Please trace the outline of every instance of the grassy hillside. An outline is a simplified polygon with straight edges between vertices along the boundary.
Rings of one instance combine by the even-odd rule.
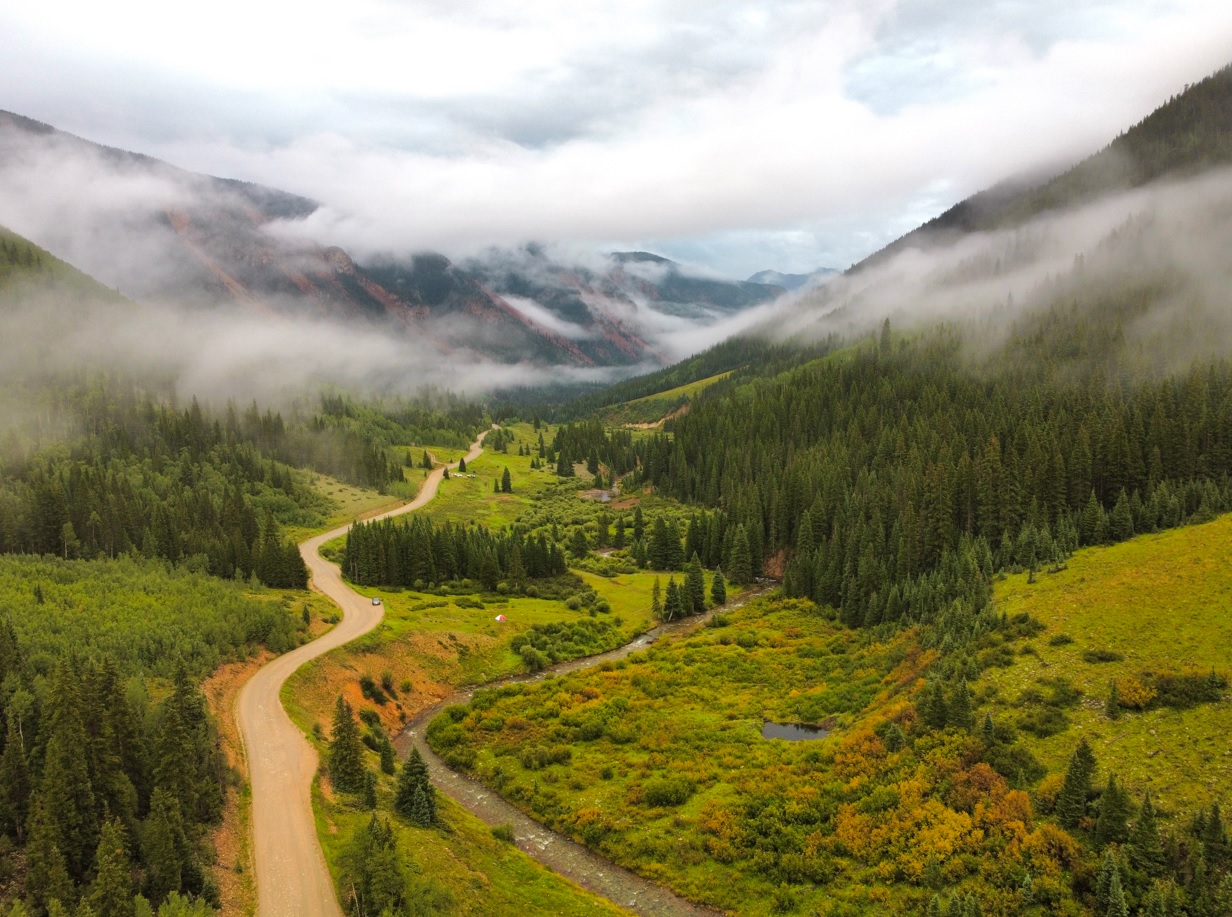
[[[631,401],[616,405],[601,413],[605,421],[614,424],[657,424],[673,412],[681,408],[692,398],[714,385],[732,376],[732,371],[727,371],[706,378],[683,384],[667,390],[638,398]]]
[[[1148,788],[1163,810],[1187,814],[1214,801],[1232,801],[1232,759],[1226,740],[1232,729],[1232,702],[1200,703],[1185,708],[1163,706],[1157,696],[1144,711],[1127,710],[1115,721],[1105,715],[1111,681],[1118,681],[1123,704],[1133,701],[1134,682],[1152,691],[1161,673],[1192,672],[1201,680],[1213,669],[1224,675],[1232,665],[1232,566],[1225,561],[1232,546],[1232,515],[1206,524],[1140,537],[1114,547],[1086,549],[1075,554],[1062,572],[1041,575],[1031,584],[1025,574],[1012,576],[995,585],[994,606],[1012,617],[1025,612],[1042,623],[1045,630],[1021,649],[1012,667],[992,669],[975,687],[996,722],[1016,723],[1041,761],[1053,771],[1062,771],[1080,735],[1088,739],[1104,772],[1115,771],[1137,797]],[[1058,683],[1076,691],[1067,704],[1049,705],[1031,698],[1050,696]]]
[[[23,296],[35,292],[52,292],[90,298],[99,304],[124,304],[129,303],[120,294],[109,288],[21,236],[0,225],[0,294],[6,298]]]

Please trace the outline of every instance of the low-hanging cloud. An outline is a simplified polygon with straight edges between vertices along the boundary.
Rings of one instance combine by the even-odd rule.
[[[874,332],[886,318],[897,328],[911,329],[946,323],[967,329],[973,354],[991,354],[1028,321],[1048,310],[1090,309],[1098,303],[1125,322],[1126,347],[1137,351],[1141,361],[1166,369],[1187,365],[1194,358],[1232,355],[1232,265],[1226,254],[1232,247],[1232,170],[1216,170],[1191,179],[1162,182],[1106,198],[1076,209],[1042,215],[1013,229],[968,234],[907,248],[876,264],[835,279],[819,290],[788,297],[772,305],[758,332],[778,340],[818,340],[832,334],[850,338]]]
[[[0,103],[123,146],[148,151],[196,169],[277,185],[326,203],[302,231],[357,252],[435,249],[459,258],[492,244],[513,245],[532,238],[690,251],[736,277],[769,267],[793,272],[849,264],[967,194],[1008,174],[1073,159],[1096,148],[1174,92],[1225,63],[1232,36],[1232,10],[1220,0],[1097,0],[1084,4],[938,4],[922,0],[686,4],[652,1],[586,9],[550,0],[511,7],[480,0],[440,6],[363,1],[341,8],[220,1],[208,17],[125,15],[124,5],[67,11],[64,0],[0,11],[0,33],[13,36],[0,63]],[[733,234],[753,237],[747,248],[702,243]]]

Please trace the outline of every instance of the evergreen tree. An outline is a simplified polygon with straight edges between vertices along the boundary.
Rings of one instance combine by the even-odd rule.
[[[684,604],[679,588],[672,576],[666,588],[663,612],[663,619],[669,622],[683,617],[685,613]]]
[[[73,884],[68,872],[64,856],[59,848],[57,832],[40,794],[36,794],[31,803],[30,817],[27,826],[27,868],[25,883],[27,899],[36,912],[47,907],[48,903],[53,900],[67,902],[75,899]]]
[[[151,901],[157,904],[181,888],[183,874],[189,863],[189,846],[178,802],[160,786],[154,790],[150,805],[150,812],[142,827],[142,852],[146,867],[145,892]]]
[[[96,802],[85,755],[88,739],[80,714],[81,704],[77,681],[69,661],[65,658],[57,666],[50,695],[50,737],[46,746],[41,787],[43,800],[54,834],[56,844],[63,855],[70,877],[79,882],[84,881],[92,863],[99,836],[99,826]]]
[[[1095,896],[1095,912],[1101,915],[1107,912],[1111,894],[1113,879],[1119,879],[1120,867],[1113,850],[1107,850],[1101,862],[1100,868],[1096,876],[1094,892]]]
[[[1134,536],[1134,524],[1128,496],[1123,488],[1108,519],[1108,530],[1110,539],[1115,542],[1126,541]]]
[[[1096,545],[1104,543],[1106,539],[1106,518],[1104,510],[1097,498],[1094,490],[1092,490],[1081,518],[1080,534],[1083,545]]]
[[[973,727],[972,701],[970,691],[965,680],[960,681],[953,691],[951,698],[947,706],[946,720],[947,724],[964,731],[970,731]]]
[[[656,576],[653,584],[652,593],[652,616],[657,620],[661,620],[663,617],[662,592],[660,578]]]
[[[8,720],[6,739],[3,753],[0,757],[0,831],[20,843],[24,840],[24,828],[28,813],[28,807],[32,786],[28,757],[17,714],[11,706],[7,712]]]
[[[465,457],[459,458],[458,466],[457,470],[459,474],[466,474],[467,468]]]
[[[512,493],[511,475],[508,467],[506,466],[503,471],[501,479],[501,491],[504,493]]]
[[[1104,846],[1111,843],[1122,843],[1128,838],[1131,803],[1127,793],[1116,781],[1115,775],[1109,775],[1108,782],[1099,801],[1099,812],[1096,825],[1095,836],[1097,844]]]
[[[1155,817],[1154,807],[1148,790],[1145,796],[1129,839],[1127,851],[1131,864],[1137,869],[1151,876],[1159,875],[1164,863],[1163,850]]]
[[[363,776],[363,787],[361,793],[361,798],[364,808],[370,810],[375,810],[378,804],[377,791],[377,778],[372,772],[365,769]]]
[[[579,559],[584,558],[590,553],[590,546],[584,529],[580,526],[575,526],[571,534],[569,550],[574,557]]]
[[[343,902],[349,914],[353,917],[404,913],[406,897],[406,879],[398,852],[395,834],[390,823],[374,814],[366,826],[358,830],[340,856],[341,887],[343,891]]]
[[[1067,828],[1076,828],[1086,812],[1086,805],[1096,767],[1094,755],[1086,739],[1082,738],[1071,757],[1062,787],[1058,795],[1055,806],[1055,812],[1059,822]]]
[[[736,527],[732,543],[731,550],[727,565],[727,569],[733,582],[742,585],[752,582],[753,574],[753,562],[749,539],[745,527],[741,524]]]
[[[716,607],[721,607],[725,605],[727,601],[726,586],[723,574],[721,569],[717,569],[714,574],[711,585],[711,603]]]
[[[633,522],[633,537],[635,541],[643,541],[645,534],[645,527],[643,514],[640,504],[634,507]]]
[[[943,686],[937,681],[929,681],[924,689],[922,703],[917,705],[920,709],[922,721],[929,727],[933,729],[943,729],[949,720],[948,705]]]
[[[112,819],[103,827],[96,855],[97,875],[91,887],[89,898],[90,905],[100,917],[134,917],[134,892],[132,880],[132,866],[125,844],[123,829],[118,820]]]
[[[1108,699],[1105,706],[1105,714],[1109,720],[1116,720],[1120,718],[1122,711],[1119,699],[1119,691],[1116,680],[1114,678],[1110,684]]]
[[[674,570],[672,563],[674,552],[670,543],[672,535],[666,519],[662,516],[658,516],[652,527],[648,548],[649,564],[653,570]]]
[[[1122,884],[1119,871],[1113,872],[1108,893],[1108,901],[1106,913],[1107,917],[1129,917],[1129,911]]]
[[[398,781],[395,795],[394,806],[396,812],[421,827],[429,827],[436,822],[436,806],[435,791],[430,782],[426,765],[417,747],[412,747],[411,754],[403,765]]]
[[[697,554],[695,552],[686,567],[686,572],[683,587],[683,603],[686,607],[686,612],[692,614],[700,614],[706,610],[706,602],[704,572]]]
[[[1204,856],[1209,866],[1216,869],[1221,868],[1227,863],[1229,852],[1229,840],[1226,828],[1223,822],[1219,802],[1213,803],[1200,836],[1202,843]]]
[[[995,742],[995,730],[990,711],[986,711],[981,730],[981,736],[986,748],[992,746]]]
[[[333,786],[341,792],[358,793],[364,789],[364,769],[362,747],[358,733],[358,729],[352,708],[343,696],[339,695],[335,708],[328,755],[328,769]]]
[[[383,774],[392,775],[396,773],[396,754],[393,745],[386,736],[382,735],[378,751],[380,758],[380,768]]]

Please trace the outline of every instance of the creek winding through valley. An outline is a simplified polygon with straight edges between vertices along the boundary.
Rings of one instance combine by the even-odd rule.
[[[304,541],[299,550],[310,571],[312,588],[333,600],[343,612],[342,622],[319,638],[269,662],[250,679],[238,696],[235,713],[245,750],[252,794],[251,824],[260,917],[343,917],[319,841],[311,801],[311,788],[318,764],[318,754],[282,708],[279,692],[288,678],[303,664],[378,627],[385,611],[346,585],[338,566],[324,559],[318,551],[326,543],[347,533],[349,524]],[[698,627],[712,613],[658,626],[610,652],[558,664],[538,673],[503,678],[455,692],[415,715],[397,739],[398,751],[405,756],[413,742],[426,760],[434,785],[488,824],[511,826],[518,847],[554,872],[632,912],[650,917],[715,915],[714,911],[689,902],[662,886],[610,862],[568,838],[536,822],[479,783],[446,767],[422,737],[428,721],[446,705],[466,702],[477,690],[581,670],[619,659],[651,644],[657,637]],[[437,468],[428,476],[417,498],[378,517],[383,518],[414,511],[434,499],[445,469]],[[483,436],[478,438],[466,456],[467,463],[481,455]],[[729,606],[740,607],[751,593]]]

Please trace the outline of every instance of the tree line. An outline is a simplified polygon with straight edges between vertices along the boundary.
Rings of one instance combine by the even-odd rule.
[[[531,536],[519,528],[495,533],[481,525],[464,526],[453,523],[438,524],[422,514],[403,519],[388,519],[354,525],[348,532],[343,567],[351,581],[358,584],[424,588],[464,579],[474,580],[490,591],[503,581],[520,589],[527,581],[558,576],[567,572],[564,554],[555,541],[543,532]]]
[[[1173,379],[1117,379],[1097,374],[1078,380],[1045,371],[974,372],[965,363],[958,336],[943,331],[895,348],[857,347],[845,359],[820,360],[778,378],[757,381],[720,398],[701,402],[678,421],[673,436],[659,435],[638,442],[638,469],[633,477],[683,501],[721,506],[731,522],[745,527],[755,559],[785,553],[788,591],[840,609],[849,625],[932,618],[974,580],[1014,564],[1032,568],[1058,560],[1081,545],[1099,544],[1209,516],[1232,505],[1232,368],[1225,361],[1199,366]]]
[[[286,465],[265,457],[238,427],[209,418],[196,401],[183,411],[141,395],[135,389],[90,385],[82,389],[57,394],[51,412],[65,412],[81,431],[66,442],[24,448],[10,439],[0,471],[0,552],[54,555],[63,558],[112,558],[130,553],[177,563],[190,563],[224,578],[255,576],[268,586],[303,588],[308,575],[295,545],[281,536],[280,522],[302,522],[317,519],[324,502]]]

